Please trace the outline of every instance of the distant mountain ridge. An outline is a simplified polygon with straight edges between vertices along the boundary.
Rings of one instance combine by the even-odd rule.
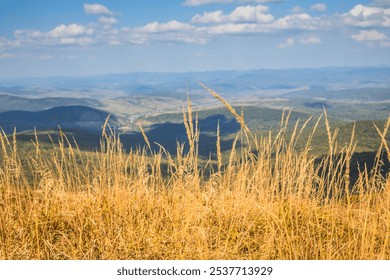
[[[16,127],[18,131],[30,130],[35,128],[40,130],[47,129],[55,129],[59,126],[63,128],[82,128],[86,130],[99,130],[110,113],[104,111],[85,106],[59,106],[46,110],[35,112],[17,110],[0,113],[0,127],[7,133],[11,133],[14,129]],[[112,123],[116,121],[116,117],[112,116],[110,119]]]
[[[101,106],[100,102],[96,100],[92,99],[82,98],[60,97],[33,98],[28,98],[23,96],[19,96],[7,94],[0,94],[0,112],[4,112],[12,110],[29,111],[40,111],[49,109],[54,107],[63,106],[78,106],[97,107]],[[12,87],[8,90],[11,91]]]
[[[187,83],[194,86],[196,81],[208,82],[208,86],[214,86],[228,84],[228,88],[232,85],[237,88],[250,87],[254,86],[262,88],[285,88],[298,87],[304,85],[330,85],[341,84],[348,88],[369,87],[373,86],[386,87],[390,86],[390,66],[384,67],[338,67],[316,68],[278,69],[231,70],[221,71],[185,72],[180,73],[170,72],[141,72],[109,74],[81,77],[49,77],[14,79],[0,79],[0,84],[6,85],[7,87],[18,86],[15,90],[20,91],[22,87],[56,87],[77,88],[110,87],[114,84],[118,88],[126,88],[132,92],[138,92],[143,89],[164,91],[176,88],[179,84],[181,88]]]

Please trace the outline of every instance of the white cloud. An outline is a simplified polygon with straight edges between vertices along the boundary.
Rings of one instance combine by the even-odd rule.
[[[313,5],[309,8],[312,10],[321,12],[325,12],[327,9],[327,5],[323,3],[318,3]]]
[[[349,12],[345,13],[340,16],[342,24],[351,26],[362,27],[390,27],[390,8],[374,7],[365,6],[360,4],[353,7]]]
[[[388,37],[385,34],[380,32],[376,30],[361,30],[356,34],[352,35],[351,38],[356,41],[362,42],[363,41],[379,41],[384,40]]]
[[[361,17],[366,18],[373,15],[382,13],[384,10],[384,9],[376,7],[370,7],[359,4],[359,5],[354,6],[348,13],[355,17]]]
[[[272,22],[275,18],[270,14],[268,12],[268,6],[258,5],[256,6],[242,6],[238,7],[229,14],[226,15],[220,10],[212,12],[206,12],[201,15],[197,14],[192,18],[192,22],[197,23],[207,23],[238,22],[260,22],[265,23]]]
[[[311,37],[306,38],[302,38],[298,41],[302,44],[321,44],[322,42],[320,38],[313,36]]]
[[[309,14],[305,13],[300,13],[302,14],[296,14],[288,15],[275,21],[272,25],[273,29],[276,30],[295,30],[293,29],[300,30],[314,30],[319,28],[319,26],[324,26],[328,23],[324,20],[320,20],[316,18],[311,17]]]
[[[27,46],[43,46],[66,45],[75,45],[73,44],[83,45],[92,44],[94,41],[93,37],[96,35],[94,30],[92,26],[86,26],[77,24],[73,24],[67,25],[61,24],[48,32],[44,32],[37,30],[17,30],[14,32],[15,40],[13,40],[13,44],[20,47]]]
[[[295,40],[292,38],[287,38],[285,42],[279,44],[278,47],[281,48],[287,48],[291,47],[295,44]]]
[[[212,4],[226,4],[234,2],[231,0],[187,0],[182,4],[185,6],[198,6]]]
[[[228,17],[228,21],[237,22],[269,22],[273,21],[274,17],[270,14],[266,12],[268,12],[268,7],[261,5],[257,5],[259,6],[251,6],[237,7]]]
[[[52,30],[48,33],[50,36],[55,38],[66,37],[78,36],[88,33],[86,32],[91,32],[91,30],[88,31],[88,30],[85,26],[76,24],[72,24],[68,25],[61,24]]]
[[[107,45],[112,46],[128,44],[164,43],[171,44],[184,43],[195,44],[203,44],[218,36],[222,36],[226,34],[234,36],[249,36],[259,34],[266,34],[281,35],[291,37],[277,47],[284,48],[302,44],[322,44],[321,40],[315,32],[320,31],[336,32],[342,30],[339,34],[345,34],[349,32],[347,36],[357,41],[370,41],[377,46],[387,46],[388,39],[381,27],[390,26],[390,9],[380,7],[357,5],[344,14],[339,14],[316,16],[303,12],[302,8],[296,7],[295,12],[276,18],[271,13],[269,7],[260,4],[256,5],[237,6],[229,11],[217,10],[194,15],[191,22],[182,22],[175,20],[164,22],[153,21],[143,26],[122,26],[117,29],[113,27],[118,21],[113,12],[99,4],[84,4],[85,13],[97,15],[94,22],[84,25],[76,23],[58,25],[48,32],[37,30],[15,30],[14,39],[0,38],[0,51],[5,52],[13,52],[12,48],[36,46],[63,46]],[[279,2],[283,0],[186,0],[187,5],[203,5],[213,3],[264,3]],[[325,11],[327,5],[320,3],[311,6],[311,10]]]
[[[206,12],[201,15],[197,14],[192,18],[192,22],[205,24],[205,26],[197,27],[196,30],[199,34],[220,35],[227,34],[256,34],[261,33],[278,34],[286,32],[290,30],[313,31],[323,29],[329,29],[331,26],[328,18],[322,17],[313,17],[306,13],[292,14],[286,16],[275,20],[273,16],[268,13],[268,7],[260,5],[256,6],[245,6],[239,7],[227,15],[221,10],[210,12]]]
[[[156,42],[168,44],[181,43],[198,43],[202,44],[206,42],[204,38],[200,34],[196,34],[196,28],[189,24],[180,22],[174,20],[164,23],[152,22],[144,26],[136,28],[121,28],[121,35],[126,39],[121,41],[125,43],[138,44],[144,44],[150,42]],[[118,40],[121,36],[117,36]]]
[[[89,4],[85,3],[84,6],[84,10],[86,14],[99,15],[114,15],[115,13],[111,11],[106,7],[100,4]]]
[[[203,15],[196,14],[196,15],[192,17],[192,22],[197,23],[216,23],[223,22],[224,16],[222,9],[217,11],[211,12],[204,12]]]
[[[137,29],[140,32],[150,33],[167,32],[177,31],[190,30],[194,28],[191,25],[184,23],[179,22],[175,20],[164,23],[160,23],[156,21],[155,21]]]
[[[102,16],[103,17],[99,17],[98,21],[103,24],[109,25],[116,24],[118,22],[116,18],[112,17],[108,17]]]

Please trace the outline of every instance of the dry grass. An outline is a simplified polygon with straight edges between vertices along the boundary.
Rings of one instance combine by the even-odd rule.
[[[183,112],[190,148],[188,153],[184,153],[183,145],[178,144],[177,155],[171,156],[162,147],[160,153],[140,149],[125,153],[118,138],[105,123],[100,152],[83,153],[60,132],[59,143],[52,148],[49,155],[42,152],[38,139],[35,143],[36,151],[23,165],[18,155],[16,139],[0,135],[0,259],[390,259],[390,176],[383,177],[380,172],[381,160],[378,152],[376,167],[371,170],[362,169],[359,179],[351,189],[346,173],[354,147],[354,141],[344,148],[337,147],[334,133],[327,122],[329,154],[318,163],[312,154],[311,137],[307,139],[306,148],[297,153],[294,147],[305,125],[298,125],[289,141],[284,138],[289,115],[282,119],[280,133],[259,139],[248,133],[243,118],[237,114],[233,114],[242,125],[241,136],[257,148],[236,149],[237,136],[227,164],[222,164],[222,155],[218,152],[218,169],[206,177],[206,169],[212,165],[199,168],[197,149],[199,138],[197,118],[193,118],[190,103],[187,112]],[[390,156],[385,137],[390,121],[389,117],[386,127],[379,131],[382,139],[379,148]]]

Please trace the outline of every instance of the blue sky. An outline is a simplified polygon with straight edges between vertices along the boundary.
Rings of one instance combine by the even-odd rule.
[[[70,76],[147,71],[159,71],[170,72],[243,69],[323,67],[334,66],[377,66],[390,65],[390,0],[301,1],[279,0],[138,0],[85,1],[73,0],[64,1],[42,0],[0,0],[0,77],[47,76],[65,75]]]

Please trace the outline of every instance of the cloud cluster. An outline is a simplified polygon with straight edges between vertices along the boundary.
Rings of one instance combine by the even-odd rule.
[[[343,24],[351,26],[360,27],[390,27],[390,8],[378,7],[372,6],[374,7],[359,4],[355,6],[347,13],[341,15],[341,19]]]
[[[82,25],[74,24],[66,25],[62,24],[51,30],[47,35],[54,38],[72,37],[86,35],[91,35],[93,32],[92,28],[91,30]]]
[[[74,24],[66,25],[62,24],[47,32],[42,32],[38,30],[16,30],[14,33],[15,41],[14,39],[13,44],[20,45],[36,46],[43,45],[76,45],[74,44],[83,45],[87,45],[93,43],[94,41],[93,37],[94,33],[94,28],[85,26],[73,23]]]
[[[61,24],[46,32],[38,30],[14,30],[14,38],[11,43],[9,41],[6,45],[15,47],[20,46],[36,47],[45,46],[88,46],[100,43],[107,44],[105,43],[111,44],[114,40],[115,28],[111,27],[119,21],[114,16],[118,14],[99,4],[84,4],[84,12],[89,15],[98,16],[97,22],[84,25],[75,23],[67,24]],[[0,46],[2,44],[0,39]]]
[[[229,22],[233,23],[238,22],[258,22],[263,23],[272,22],[275,18],[270,14],[268,12],[268,6],[258,5],[256,6],[242,6],[238,7],[230,13],[225,15],[222,10],[211,12],[205,12],[201,15],[197,14],[192,18],[192,22],[197,23],[216,23]]]
[[[345,13],[341,14],[326,15],[327,7],[323,2],[312,5],[310,9],[322,14],[314,16],[299,9],[292,13],[277,18],[264,3],[283,2],[280,0],[187,0],[183,4],[187,6],[199,6],[209,4],[227,4],[238,3],[232,8],[209,10],[193,15],[190,21],[186,22],[175,20],[164,22],[152,21],[143,26],[129,27],[125,26],[117,27],[119,14],[100,4],[84,4],[84,12],[95,17],[95,21],[88,24],[61,24],[46,32],[39,30],[16,30],[12,39],[0,38],[0,59],[5,59],[13,57],[11,49],[26,47],[71,46],[85,47],[109,45],[111,46],[127,44],[144,44],[156,42],[167,44],[176,44],[180,43],[193,44],[204,44],[219,36],[261,36],[276,35],[284,37],[285,41],[274,47],[286,48],[298,45],[314,45],[323,43],[318,32],[337,32],[341,30],[340,34],[346,34],[353,41],[386,47],[390,47],[390,42],[386,27],[390,27],[390,8],[385,5],[389,1],[377,0],[378,6],[356,5]],[[48,56],[40,59],[51,59]]]
[[[84,10],[86,14],[97,15],[107,15],[111,16],[116,14],[115,13],[111,11],[106,7],[100,4],[84,4]]]

